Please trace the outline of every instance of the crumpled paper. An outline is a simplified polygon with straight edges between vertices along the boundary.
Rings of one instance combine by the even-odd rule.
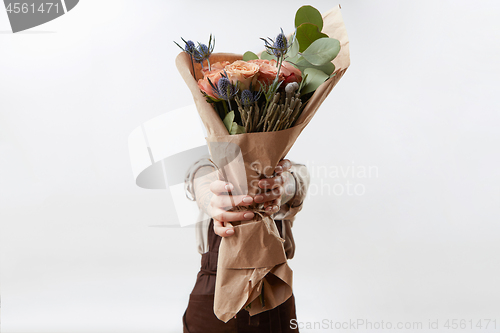
[[[190,55],[181,52],[176,59],[177,68],[190,90],[201,118],[207,130],[207,140],[212,160],[218,168],[224,179],[234,185],[233,195],[246,194],[253,196],[259,192],[257,181],[264,177],[271,177],[278,162],[285,157],[297,138],[350,65],[348,38],[339,6],[323,14],[324,25],[322,32],[340,41],[341,49],[336,58],[332,61],[335,66],[335,74],[317,89],[298,118],[294,127],[276,132],[265,132],[230,135],[216,111],[206,100],[193,77]],[[256,213],[253,220],[233,223],[235,232],[233,236],[222,239],[219,250],[214,306],[214,312],[219,319],[226,322],[235,316],[241,309],[246,308],[251,316],[276,307],[286,301],[292,294],[292,271],[288,265],[283,245],[284,240],[280,237],[273,219],[259,212],[255,206]],[[242,59],[242,55],[223,53],[214,53],[210,58],[211,63],[227,60],[231,62]],[[203,78],[200,65],[196,63],[195,70],[197,79]]]

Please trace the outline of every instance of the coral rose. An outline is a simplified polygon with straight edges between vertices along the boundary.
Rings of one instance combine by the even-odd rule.
[[[240,60],[238,60],[224,67],[224,69],[227,74],[229,80],[234,84],[238,84],[239,89],[242,90],[249,89],[250,85],[255,86],[259,71],[259,66],[260,65]]]
[[[211,83],[216,87],[218,82],[221,77],[222,77],[221,74],[223,74],[223,68],[219,68],[215,67],[215,70],[213,66],[212,65],[212,70],[208,71],[205,71],[203,79],[198,80],[198,85],[201,90],[208,95],[214,98],[219,98],[214,95],[214,93],[212,87],[209,82],[209,78]]]
[[[228,61],[225,61],[221,62],[217,62],[213,64],[211,64],[211,70],[209,71],[220,70],[221,70],[231,62]],[[208,66],[201,69],[201,70],[204,76],[209,72]]]
[[[276,61],[274,60],[268,61],[270,60],[260,59],[254,59],[256,60],[251,60],[248,62],[254,63],[259,65],[259,69],[258,82],[260,83],[271,84],[274,80],[276,77],[278,70],[276,66]],[[280,74],[280,79],[284,79],[283,78]]]
[[[259,71],[258,82],[270,85],[274,80],[278,72],[277,62],[274,60],[256,59],[248,61],[259,65]],[[300,82],[302,79],[302,75],[299,69],[298,69],[290,63],[283,61],[280,71],[279,78],[280,81],[284,81],[285,84],[292,82]]]

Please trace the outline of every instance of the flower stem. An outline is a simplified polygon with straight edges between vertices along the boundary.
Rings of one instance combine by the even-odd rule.
[[[194,66],[193,56],[190,54],[191,61],[193,72],[194,79],[196,80],[196,74]]]

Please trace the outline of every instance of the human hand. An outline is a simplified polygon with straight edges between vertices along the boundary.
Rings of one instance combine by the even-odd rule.
[[[236,206],[249,206],[255,201],[251,196],[245,195],[229,195],[229,191],[233,189],[233,185],[220,180],[214,180],[210,186],[210,191],[214,194],[211,198],[208,209],[214,222],[214,232],[221,237],[226,237],[234,234],[234,229],[231,222],[249,220],[254,217],[254,213],[250,211],[227,211]]]
[[[284,159],[279,162],[275,169],[275,176],[270,178],[261,179],[258,184],[260,188],[264,190],[263,192],[254,197],[254,203],[263,203],[265,208],[266,214],[271,215],[278,212],[280,209],[282,202],[286,202],[287,200],[282,201],[285,194],[287,198],[291,195],[287,193],[290,188],[286,183],[290,181],[290,177],[284,174],[285,172],[289,174],[292,164],[288,159]],[[293,187],[293,194],[295,191],[295,187]]]
[[[294,177],[289,174],[292,164],[289,160],[285,159],[278,163],[275,169],[275,176],[260,180],[258,185],[263,191],[253,198],[247,195],[229,195],[229,191],[233,189],[233,185],[220,180],[213,181],[210,186],[210,191],[214,194],[211,199],[208,209],[214,221],[214,232],[221,237],[226,237],[234,235],[234,229],[231,222],[247,220],[251,220],[255,214],[250,211],[227,211],[236,206],[248,206],[254,203],[263,203],[265,208],[266,214],[271,215],[279,211],[282,202],[288,201],[283,199],[284,195],[288,198],[292,196],[295,191],[295,180],[290,178]],[[289,180],[293,181],[293,192],[291,195],[284,190],[291,187],[286,184]],[[284,176],[286,172],[290,176]]]

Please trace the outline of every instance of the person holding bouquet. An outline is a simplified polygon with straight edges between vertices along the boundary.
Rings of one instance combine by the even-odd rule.
[[[213,53],[216,38],[211,34],[207,44],[183,39],[184,45],[177,44],[182,50],[176,58],[176,66],[190,91],[206,131],[206,139],[210,152],[210,160],[200,160],[191,168],[186,183],[188,197],[198,202],[201,215],[196,229],[198,249],[202,256],[202,264],[184,316],[184,332],[291,332],[291,320],[295,318],[295,305],[293,293],[293,273],[287,262],[295,253],[291,228],[295,215],[301,208],[309,180],[305,167],[283,160],[329,94],[343,76],[350,64],[348,39],[339,6],[323,14],[313,7],[306,4],[297,10],[294,21],[295,31],[288,37],[283,30],[274,38],[261,38],[266,49],[258,54],[248,51],[242,55],[231,53]]]
[[[190,295],[188,306],[183,316],[183,333],[212,332],[220,333],[245,332],[298,332],[290,327],[290,320],[296,319],[295,300],[293,295],[285,302],[273,309],[251,316],[244,308],[226,323],[218,319],[214,312],[214,299],[218,254],[219,247],[222,237],[231,237],[234,233],[232,222],[251,220],[254,216],[253,212],[244,210],[238,211],[228,211],[235,206],[245,207],[257,203],[263,203],[267,214],[272,216],[282,238],[285,239],[284,246],[287,259],[292,259],[294,255],[295,245],[291,229],[296,215],[302,208],[310,179],[305,165],[295,164],[285,159],[276,166],[274,177],[261,179],[258,184],[262,191],[253,197],[246,195],[230,196],[232,184],[219,180],[216,168],[209,158],[202,158],[190,167],[185,180],[186,194],[190,199],[196,201],[200,210],[198,222],[196,226],[196,236],[198,251],[201,255],[201,268],[197,276],[195,285]]]

